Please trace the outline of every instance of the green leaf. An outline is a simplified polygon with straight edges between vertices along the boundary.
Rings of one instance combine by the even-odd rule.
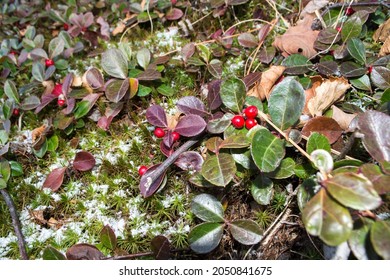
[[[47,140],[48,142],[48,151],[53,152],[55,152],[58,147],[59,143],[59,140],[57,135],[54,135]]]
[[[165,84],[163,84],[157,88],[157,91],[161,94],[165,96],[173,96],[175,92],[174,92],[173,88]]]
[[[148,66],[150,62],[151,58],[151,54],[148,48],[142,48],[137,52],[136,56],[138,64],[139,64],[145,71]]]
[[[50,41],[48,48],[49,53],[49,57],[52,59],[57,56],[61,54],[63,52],[65,45],[64,41],[59,37],[56,37]]]
[[[149,87],[141,85],[139,85],[139,90],[138,88],[137,96],[142,97],[149,95],[152,91],[153,90]]]
[[[246,169],[257,169],[257,168],[252,159],[251,153],[250,149],[244,148],[240,149],[232,149],[230,150],[230,154],[232,155],[235,161]]]
[[[4,145],[8,142],[9,138],[9,137],[8,133],[4,130],[0,130],[0,144]]]
[[[39,98],[38,97],[34,95],[30,95],[22,101],[21,108],[24,110],[30,110],[34,109],[39,106],[41,102]]]
[[[43,158],[47,151],[48,143],[47,145],[47,140],[45,140],[39,150],[37,150],[33,149],[33,153],[39,158]]]
[[[117,239],[114,232],[110,226],[106,225],[105,225],[101,231],[100,234],[100,240],[103,245],[107,248],[111,250],[113,250],[116,248],[117,244]]]
[[[197,47],[199,51],[199,56],[208,64],[211,58],[211,54],[210,50],[206,45],[200,44],[201,45],[197,45]]]
[[[18,90],[17,89],[14,82],[11,80],[6,80],[4,84],[4,91],[8,98],[9,98],[18,104],[20,103],[19,98]]]
[[[298,186],[297,198],[298,206],[301,212],[302,212],[306,205],[314,196],[317,190],[319,190],[321,187],[317,181],[312,178],[311,178],[304,180],[302,184]]]
[[[362,217],[355,223],[358,225],[355,225],[350,237],[348,240],[348,244],[355,257],[360,260],[366,260],[370,259],[368,247],[369,233],[371,227],[374,222],[370,219]]]
[[[229,228],[233,238],[242,244],[247,245],[252,245],[256,244],[260,242],[262,238],[263,232],[262,230],[257,223],[251,220],[243,219],[239,220],[236,220],[231,223],[230,222]]]
[[[0,163],[0,172],[1,178],[5,180],[7,182],[9,179],[11,175],[11,167],[8,161],[6,160],[1,160]]]
[[[207,67],[210,74],[216,78],[216,79],[220,79],[222,74],[223,69],[222,68],[222,63],[221,61],[217,59],[212,59],[214,60],[211,60]]]
[[[382,202],[380,197],[375,190],[371,182],[365,177],[358,174],[352,173],[338,173],[334,175],[334,176],[323,182],[325,186],[331,195],[342,204],[357,210],[371,210],[376,208],[380,206]]]
[[[287,77],[275,86],[270,95],[268,106],[270,115],[272,120],[277,126],[283,130],[291,127],[298,121],[304,107],[305,103],[305,94],[302,85],[298,82],[292,77]]]
[[[274,194],[273,181],[271,180],[267,177],[261,174],[260,174],[252,181],[251,188],[251,193],[254,199],[258,204],[263,205],[269,205]]]
[[[34,62],[32,68],[32,75],[37,81],[42,82],[45,80],[44,66],[40,63],[38,62]]]
[[[0,190],[3,189],[7,188],[7,182],[2,178],[0,178]]]
[[[220,149],[224,148],[228,148],[235,149],[248,147],[250,145],[250,141],[246,135],[232,135],[222,141],[219,146]]]
[[[361,173],[371,181],[373,185],[376,192],[381,195],[383,194],[390,193],[390,175],[386,175],[381,171],[380,167],[374,164],[367,163],[367,164],[362,165],[360,168]]]
[[[109,75],[116,78],[125,79],[127,76],[128,67],[126,59],[121,51],[117,49],[110,49],[108,50],[107,50],[102,54],[101,65],[104,71]]]
[[[220,153],[218,154],[209,156],[205,161],[202,166],[201,175],[208,181],[213,184],[217,186],[224,186],[228,185],[235,175],[236,169],[235,161],[231,155],[226,153]]]
[[[11,169],[11,173],[12,177],[15,177],[20,176],[24,174],[22,165],[18,162],[14,161],[9,161],[9,162]]]
[[[276,179],[285,179],[290,177],[295,174],[294,169],[295,167],[295,163],[293,159],[291,158],[286,158],[284,159],[283,159],[277,169],[272,172],[266,174],[268,177]]]
[[[310,176],[316,172],[316,171],[310,163],[306,163],[302,164],[297,164],[294,169],[294,172],[296,176],[302,179],[306,179],[310,177]]]
[[[220,93],[221,99],[224,105],[228,108],[237,113],[241,112],[242,109],[245,101],[246,93],[246,88],[244,83],[241,79],[233,78],[222,82],[220,89]]]
[[[63,254],[53,247],[51,246],[49,246],[45,248],[42,255],[43,260],[66,260],[66,258]]]
[[[390,88],[390,69],[386,67],[380,66],[376,66],[372,68],[371,77],[371,79],[374,85],[379,88],[385,90],[388,88]]]
[[[252,157],[255,163],[259,169],[263,172],[272,172],[277,168],[284,157],[285,153],[284,142],[280,139],[275,136],[269,131],[265,128],[260,128],[254,135],[252,139],[252,144],[251,149]]]
[[[209,132],[213,134],[218,134],[223,132],[230,126],[231,122],[231,120],[234,116],[234,115],[230,113],[227,113],[218,119],[215,119],[208,121],[207,126],[208,133]]]
[[[390,222],[386,221],[377,221],[372,225],[370,235],[371,243],[372,243],[375,250],[382,258],[386,260],[390,260]]]
[[[315,150],[320,149],[322,149],[330,153],[331,151],[331,147],[328,138],[324,136],[324,135],[317,132],[315,132],[311,134],[307,142],[306,149],[307,153],[310,154]]]
[[[327,173],[326,174],[330,173],[333,169],[333,159],[329,152],[325,150],[321,149],[316,149],[318,150],[314,150],[310,155],[312,159],[313,164],[323,173]]]
[[[360,77],[355,79],[350,79],[351,84],[355,87],[359,89],[367,91],[371,91],[371,85],[370,80],[368,75],[364,75]]]
[[[361,64],[364,65],[366,64],[366,51],[365,47],[363,43],[360,39],[356,38],[352,38],[348,40],[347,45],[347,49],[351,56]]]
[[[311,235],[318,236],[329,246],[336,246],[348,240],[352,230],[353,225],[351,216],[347,208],[343,207],[330,197],[326,193],[325,189],[321,189],[306,205],[302,213],[302,219],[306,229]]]
[[[74,117],[76,120],[83,117],[83,116],[87,115],[94,105],[97,100],[100,96],[100,94],[96,94],[92,93],[83,98],[83,100],[78,103],[77,104],[74,113]]]
[[[351,17],[345,22],[342,28],[341,33],[342,40],[345,42],[349,39],[352,38],[359,37],[360,34],[362,30],[362,22],[360,18],[358,17]]]
[[[312,64],[308,58],[300,54],[292,54],[283,60],[282,65],[287,67],[285,68],[284,73],[292,75],[299,75],[304,74],[310,71],[313,64]]]
[[[223,216],[224,212],[222,204],[213,196],[208,194],[200,194],[195,197],[192,201],[191,206],[191,210],[193,214],[204,221],[209,222],[223,222],[224,220]]]
[[[199,254],[203,254],[208,253],[215,249],[218,245],[222,238],[224,225],[217,223],[203,223],[198,225],[191,230],[188,236],[188,241],[191,249]]]

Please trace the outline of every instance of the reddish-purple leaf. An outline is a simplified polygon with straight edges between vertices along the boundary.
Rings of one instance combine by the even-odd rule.
[[[257,46],[258,45],[258,41],[255,36],[250,33],[243,33],[238,36],[238,41],[240,45],[246,48],[252,48]]]
[[[108,130],[108,128],[113,118],[110,118],[110,119],[105,116],[101,116],[98,120],[97,124],[98,126],[99,127],[104,130]]]
[[[110,38],[110,28],[109,24],[105,21],[103,17],[100,16],[96,21],[101,26],[100,31],[101,37],[105,40],[109,40]]]
[[[125,95],[128,91],[129,87],[129,80],[127,79],[122,80],[114,79],[110,79],[105,85],[105,94],[108,100],[115,103],[119,102]]]
[[[176,132],[183,136],[188,137],[196,136],[197,135],[204,131],[207,125],[203,118],[197,115],[187,115],[180,119],[175,129]]]
[[[43,188],[49,188],[54,191],[56,191],[59,189],[63,182],[65,172],[67,168],[68,167],[61,167],[53,170],[47,177],[44,183],[43,184]]]
[[[167,147],[164,143],[164,141],[161,141],[160,144],[160,149],[163,154],[167,157],[169,157],[174,152],[173,146],[174,146],[177,145],[177,142],[173,144],[173,145],[171,148]]]
[[[194,170],[199,172],[201,169],[204,161],[202,157],[198,152],[192,151],[189,151],[182,153],[179,157],[175,162],[175,166],[176,165],[179,167],[184,170]]]
[[[243,78],[243,81],[246,87],[246,88],[250,88],[250,87],[261,79],[262,72],[254,72],[249,74]]]
[[[166,18],[167,20],[171,20],[171,21],[180,19],[183,15],[183,13],[180,9],[176,8],[174,8],[172,9],[166,13]]]
[[[86,171],[90,170],[94,167],[96,162],[95,159],[91,153],[83,151],[76,153],[76,155],[73,164],[74,169],[78,170],[79,171]]]
[[[107,108],[106,106],[105,115],[99,118],[97,125],[101,128],[105,130],[107,130],[113,119],[122,109],[123,107],[123,102],[118,102],[120,103],[111,103]]]
[[[145,71],[140,74],[137,78],[138,80],[147,81],[151,81],[161,79],[161,73],[159,71],[152,69],[146,69]]]
[[[104,81],[103,76],[99,69],[95,68],[92,68],[86,71],[88,72],[85,73],[85,77],[88,84],[91,88],[95,90],[100,88],[104,85]]]
[[[171,148],[173,143],[174,143],[174,139],[173,134],[171,130],[167,130],[167,131],[163,138],[164,145],[169,148]]]
[[[62,91],[65,96],[67,96],[71,89],[71,86],[73,82],[74,76],[74,74],[72,73],[68,73],[65,77],[62,86]]]
[[[220,95],[220,86],[222,82],[222,80],[212,80],[208,85],[208,93],[207,100],[210,110],[214,110],[220,107],[222,103],[222,101]]]
[[[193,43],[187,43],[181,50],[181,54],[183,58],[184,62],[188,62],[186,61],[191,57],[192,57],[195,52],[195,44]]]
[[[161,235],[154,237],[151,242],[151,247],[154,254],[155,259],[158,260],[168,260],[170,257],[170,244],[169,240],[165,237]]]
[[[158,190],[162,183],[165,176],[166,172],[165,172],[154,180],[150,177],[152,174],[161,164],[156,164],[149,168],[146,172],[141,178],[139,188],[140,186],[140,192],[143,197],[146,198],[151,196]]]
[[[222,43],[225,48],[230,49],[232,47],[233,39],[232,35],[233,35],[235,31],[235,27],[228,29],[222,36]]]
[[[220,60],[216,59],[212,59],[208,65],[207,66],[208,70],[215,78],[220,79],[222,74],[223,69],[222,68],[222,62]]]
[[[81,243],[82,244],[78,244],[74,245],[67,250],[66,255],[67,259],[70,260],[100,260],[105,257],[104,256],[95,246],[89,244]]]
[[[146,118],[150,124],[154,125],[153,126],[165,128],[168,125],[167,122],[166,114],[164,110],[161,106],[157,105],[153,105],[146,110]]]
[[[42,95],[41,99],[41,103],[35,110],[35,114],[39,113],[39,112],[51,102],[57,98],[58,97],[54,95],[50,93],[51,94],[46,94]]]
[[[70,114],[73,110],[75,106],[76,102],[76,99],[74,98],[70,98],[68,99],[67,100],[67,107],[62,110],[61,112],[65,115],[66,115]]]
[[[208,114],[207,110],[205,106],[201,100],[196,97],[192,96],[188,96],[180,98],[176,104],[177,106],[180,111],[187,115],[192,115],[190,114],[198,115],[202,117]]]

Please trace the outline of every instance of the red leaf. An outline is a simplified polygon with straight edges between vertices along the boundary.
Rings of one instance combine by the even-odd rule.
[[[146,110],[146,118],[150,124],[151,124],[157,127],[167,127],[168,124],[165,112],[163,108],[159,105],[153,105]]]
[[[171,10],[167,12],[166,17],[167,20],[176,20],[180,19],[183,15],[183,13],[180,9],[176,8],[175,8],[171,9]]]
[[[197,115],[187,115],[180,119],[175,129],[175,131],[181,135],[186,137],[190,137],[195,136],[203,132],[207,125],[203,118]]]
[[[88,244],[80,243],[82,244],[78,244],[74,245],[67,250],[66,255],[67,259],[70,260],[99,260],[103,258],[104,256],[95,246]]]
[[[332,144],[337,141],[337,140],[341,135],[343,132],[342,128],[339,125],[334,119],[328,117],[321,116],[310,119],[303,128],[302,130],[302,134],[308,137],[310,136],[312,132],[317,132],[322,134],[327,137],[330,143]]]
[[[47,177],[44,183],[43,184],[43,188],[49,188],[53,190],[53,191],[57,191],[59,189],[63,182],[65,172],[67,168],[68,167],[61,167],[53,170]]]
[[[92,154],[91,154],[88,152],[82,151],[77,153],[73,163],[73,167],[77,170],[82,171],[86,171],[90,170],[94,167],[96,162],[95,159]]]

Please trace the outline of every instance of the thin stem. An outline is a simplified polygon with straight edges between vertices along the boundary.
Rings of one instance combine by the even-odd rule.
[[[20,221],[18,217],[17,211],[14,203],[11,197],[6,189],[0,189],[0,192],[2,195],[10,212],[11,217],[14,230],[18,240],[18,244],[20,255],[21,255],[21,259],[26,260],[30,259],[29,258],[27,253],[25,240],[22,232],[21,227]]]
[[[269,124],[290,143],[296,148],[297,148],[299,152],[309,159],[309,160],[313,162],[313,161],[310,155],[299,146],[296,142],[291,139],[280,129],[270,120],[266,114],[260,111],[259,111],[258,115],[262,118]]]

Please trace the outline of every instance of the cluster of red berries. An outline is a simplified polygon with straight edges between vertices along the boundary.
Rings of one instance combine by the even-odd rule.
[[[256,118],[258,114],[258,110],[256,106],[253,105],[246,107],[243,112],[243,115],[237,115],[232,118],[231,122],[234,127],[238,129],[240,129],[244,127],[244,126],[249,130],[253,127],[257,125],[257,122],[255,118]]]
[[[165,132],[163,128],[158,127],[156,128],[155,128],[154,132],[153,132],[156,137],[159,138],[163,138],[165,136]],[[178,141],[180,138],[180,134],[178,132],[174,131],[172,134],[174,141]]]

